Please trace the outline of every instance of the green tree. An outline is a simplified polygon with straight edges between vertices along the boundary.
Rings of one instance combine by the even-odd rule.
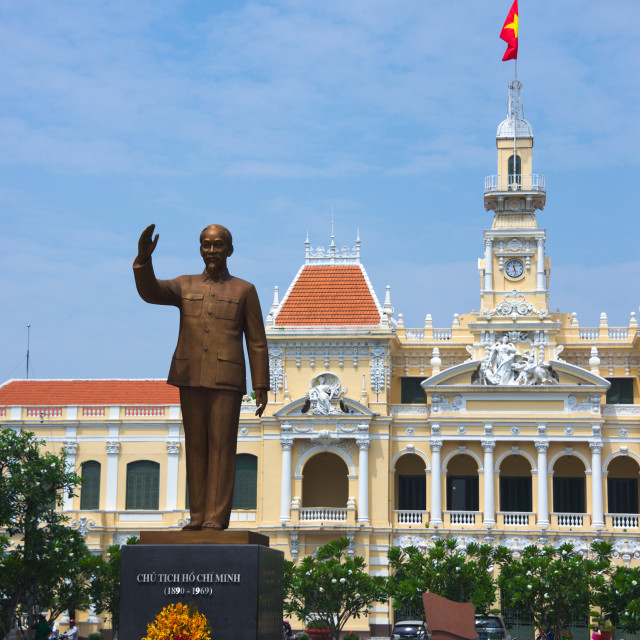
[[[117,637],[119,619],[120,593],[121,549],[120,545],[111,545],[106,552],[106,558],[99,556],[94,559],[95,563],[92,569],[92,574],[90,586],[90,595],[98,613],[106,612],[110,614],[114,636]],[[127,539],[126,544],[139,544],[139,539],[135,536]]]
[[[593,604],[600,608],[600,613],[592,612],[592,616],[598,619],[602,626],[608,623],[629,633],[637,633],[640,629],[640,567],[631,568],[617,565],[618,566],[610,566],[608,570],[600,570],[593,576]],[[597,543],[606,546],[599,549],[601,554],[610,554],[611,543]]]
[[[596,544],[592,545],[593,557],[587,557],[575,551],[571,544],[565,544],[557,548],[547,546],[540,548],[533,545],[525,548],[520,557],[514,557],[506,548],[500,547],[496,557],[502,566],[498,582],[502,592],[502,601],[505,606],[526,613],[533,625],[539,629],[545,629],[547,624],[551,625],[556,638],[562,638],[562,632],[573,623],[588,616],[593,596],[594,576],[607,570],[610,564],[606,545],[601,547]]]
[[[389,594],[396,609],[407,607],[414,609],[423,609],[422,594],[428,592],[459,602],[469,602],[473,603],[477,613],[487,613],[496,598],[496,584],[492,574],[494,549],[488,545],[469,544],[466,548],[466,553],[459,550],[456,539],[439,539],[426,552],[413,546],[405,548],[391,547],[388,553],[390,574],[387,581]]]
[[[87,551],[81,536],[63,526],[67,519],[57,508],[61,507],[64,493],[72,494],[81,481],[79,476],[67,469],[64,455],[43,451],[44,442],[35,438],[32,432],[0,428],[0,526],[5,529],[12,542],[1,545],[0,588],[0,629],[5,635],[12,627],[19,607],[27,613],[28,627],[34,622],[36,606],[47,606],[50,602],[39,602],[47,588],[52,589],[51,579],[62,581],[73,578],[78,567],[75,563]],[[61,558],[65,553],[70,562],[61,563]],[[48,570],[48,566],[53,566],[55,575]]]
[[[285,596],[284,609],[289,614],[294,614],[302,620],[308,621],[314,618],[320,618],[325,621],[333,639],[338,640],[340,632],[350,618],[368,614],[368,610],[373,602],[386,600],[384,578],[369,576],[365,570],[366,564],[363,558],[358,556],[351,557],[348,553],[349,539],[345,537],[328,543],[318,548],[315,556],[304,557],[298,566],[285,560]]]

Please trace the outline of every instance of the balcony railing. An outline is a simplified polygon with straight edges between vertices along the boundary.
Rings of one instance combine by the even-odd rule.
[[[480,515],[482,512],[470,511],[445,511],[445,514],[448,515],[450,526],[465,525],[475,525],[476,521],[476,517]]]
[[[601,330],[600,328],[588,327],[578,329],[578,335],[580,340],[589,341],[600,341],[601,339],[607,341],[627,341],[629,338],[629,327],[612,327]],[[632,332],[632,339],[634,334]]]
[[[638,529],[640,517],[638,514],[607,514],[607,520],[609,520],[613,529]]]
[[[301,522],[346,522],[347,518],[347,508],[315,507],[313,508],[301,508],[299,518]]]
[[[396,517],[396,521],[398,525],[403,525],[422,524],[428,522],[428,512],[423,510],[395,510],[394,513]]]
[[[546,193],[545,176],[540,174],[536,174],[510,175],[501,174],[499,175],[493,175],[485,177],[485,183],[484,190],[485,194],[495,192],[520,191]]]
[[[504,526],[525,527],[529,526],[530,522],[530,516],[534,515],[533,513],[525,512],[499,512],[498,516],[502,516]]]
[[[584,518],[586,514],[576,513],[555,513],[551,515],[557,516],[558,527],[583,527]]]

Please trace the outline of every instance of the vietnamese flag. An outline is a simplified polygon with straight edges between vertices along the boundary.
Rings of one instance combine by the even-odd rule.
[[[505,61],[513,59],[517,59],[518,47],[518,24],[519,20],[518,13],[518,7],[517,0],[514,0],[513,4],[505,21],[504,25],[500,34],[500,38],[506,42],[508,46],[502,60]]]

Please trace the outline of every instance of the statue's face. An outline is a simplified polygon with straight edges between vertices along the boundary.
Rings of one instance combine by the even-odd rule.
[[[200,252],[207,267],[211,266],[215,267],[226,263],[226,259],[232,254],[233,248],[228,245],[223,234],[218,230],[214,228],[204,230],[201,236],[201,241]]]

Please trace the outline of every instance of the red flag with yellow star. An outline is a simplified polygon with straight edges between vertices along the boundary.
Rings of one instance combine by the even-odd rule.
[[[514,0],[513,4],[505,21],[504,25],[500,34],[500,38],[506,42],[508,46],[502,60],[505,61],[513,59],[517,59],[518,47],[518,24],[519,20],[518,15],[518,7],[517,0]]]

